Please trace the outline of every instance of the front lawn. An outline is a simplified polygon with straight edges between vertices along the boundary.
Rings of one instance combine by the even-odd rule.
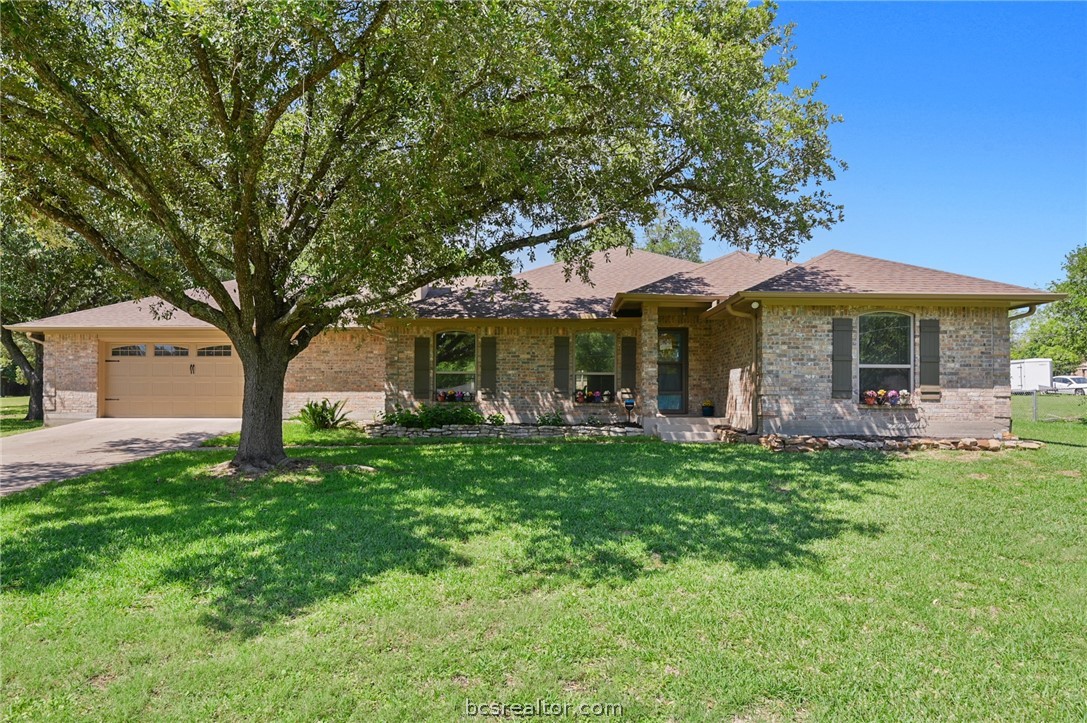
[[[626,720],[950,719],[1084,719],[1087,715],[1087,425],[1048,424],[1052,444],[1037,452],[883,454],[852,452],[776,455],[752,446],[587,443],[374,445],[351,449],[292,450],[325,466],[244,484],[206,475],[208,468],[230,456],[225,450],[175,453],[5,498],[0,509],[4,596],[2,667],[6,715],[26,719],[454,720],[472,703],[620,703]]]
[[[0,397],[0,437],[7,436],[33,430],[42,427],[42,421],[24,421],[28,408],[28,397]]]

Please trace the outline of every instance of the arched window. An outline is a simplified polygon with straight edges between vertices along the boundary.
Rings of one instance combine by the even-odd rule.
[[[876,312],[860,315],[859,320],[859,340],[858,361],[860,393],[862,397],[867,390],[913,390],[913,321],[910,315],[894,312]]]
[[[232,355],[232,347],[229,345],[213,345],[198,348],[197,353],[197,357],[228,357]]]
[[[122,346],[114,347],[111,350],[111,356],[116,357],[142,357],[146,356],[146,344],[131,344]]]
[[[474,334],[462,332],[442,332],[435,335],[435,388],[438,392],[459,391],[475,393],[476,388],[476,338]]]
[[[159,357],[186,357],[190,354],[187,347],[170,344],[154,344],[154,356]]]

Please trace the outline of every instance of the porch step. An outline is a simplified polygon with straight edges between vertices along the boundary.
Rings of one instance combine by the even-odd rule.
[[[659,435],[662,441],[680,443],[709,443],[718,441],[716,435],[711,431],[660,431]]]
[[[655,420],[654,432],[662,441],[680,443],[706,443],[719,441],[713,430],[714,426],[722,423],[721,418],[695,417],[659,417]]]

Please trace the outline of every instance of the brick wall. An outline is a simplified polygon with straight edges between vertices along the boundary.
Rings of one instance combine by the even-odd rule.
[[[285,382],[284,414],[291,417],[309,400],[327,398],[333,401],[347,400],[346,409],[351,417],[363,421],[371,421],[384,407],[385,340],[381,333],[360,331],[331,331],[321,335],[291,363]],[[44,399],[47,424],[98,416],[98,374],[99,344],[97,335],[53,334],[46,336]]]
[[[45,345],[43,399],[46,424],[97,417],[98,408],[98,345],[97,334],[50,334],[45,336]]]
[[[1009,328],[1006,309],[977,307],[913,306],[897,307],[831,306],[794,306],[766,304],[760,314],[759,414],[761,432],[792,434],[877,434],[903,436],[959,436],[992,437],[1010,429]],[[859,380],[856,365],[859,314],[876,311],[897,311],[913,315],[914,349],[913,388],[918,386],[919,319],[940,319],[940,402],[915,400],[915,409],[867,408],[858,403]],[[831,398],[831,318],[839,316],[853,318],[853,395],[851,399]]]
[[[285,382],[284,417],[294,416],[307,401],[327,398],[332,401],[346,400],[345,410],[352,419],[371,422],[385,407],[384,381],[386,356],[385,337],[381,332],[356,330],[344,331],[326,331],[314,339],[310,346],[291,362]]]
[[[419,402],[433,403],[434,400],[417,400],[414,396],[414,340],[416,336],[431,337],[439,331],[461,331],[476,334],[476,371],[480,369],[478,337],[493,335],[496,339],[496,390],[479,394],[477,406],[483,414],[501,413],[510,422],[533,423],[541,413],[557,411],[573,424],[594,415],[604,421],[626,421],[626,413],[620,404],[576,404],[572,393],[557,393],[554,383],[554,336],[572,337],[579,331],[608,331],[616,334],[616,384],[620,382],[621,337],[637,337],[639,319],[625,320],[529,322],[475,322],[455,323],[420,321],[388,325],[386,329],[385,361],[387,373],[385,384],[386,406],[391,409],[395,404],[411,406]],[[572,355],[574,343],[571,338],[571,376],[575,371]],[[643,399],[639,389],[637,399]],[[570,389],[575,389],[571,378]]]

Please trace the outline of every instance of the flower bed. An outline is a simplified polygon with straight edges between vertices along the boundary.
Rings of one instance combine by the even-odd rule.
[[[454,424],[431,428],[416,428],[376,423],[364,426],[368,436],[377,437],[433,438],[450,437],[477,438],[508,438],[512,439],[533,438],[575,438],[639,436],[644,434],[642,427],[632,426],[608,425],[603,426],[583,425],[566,425],[562,426],[542,425],[470,425]]]

